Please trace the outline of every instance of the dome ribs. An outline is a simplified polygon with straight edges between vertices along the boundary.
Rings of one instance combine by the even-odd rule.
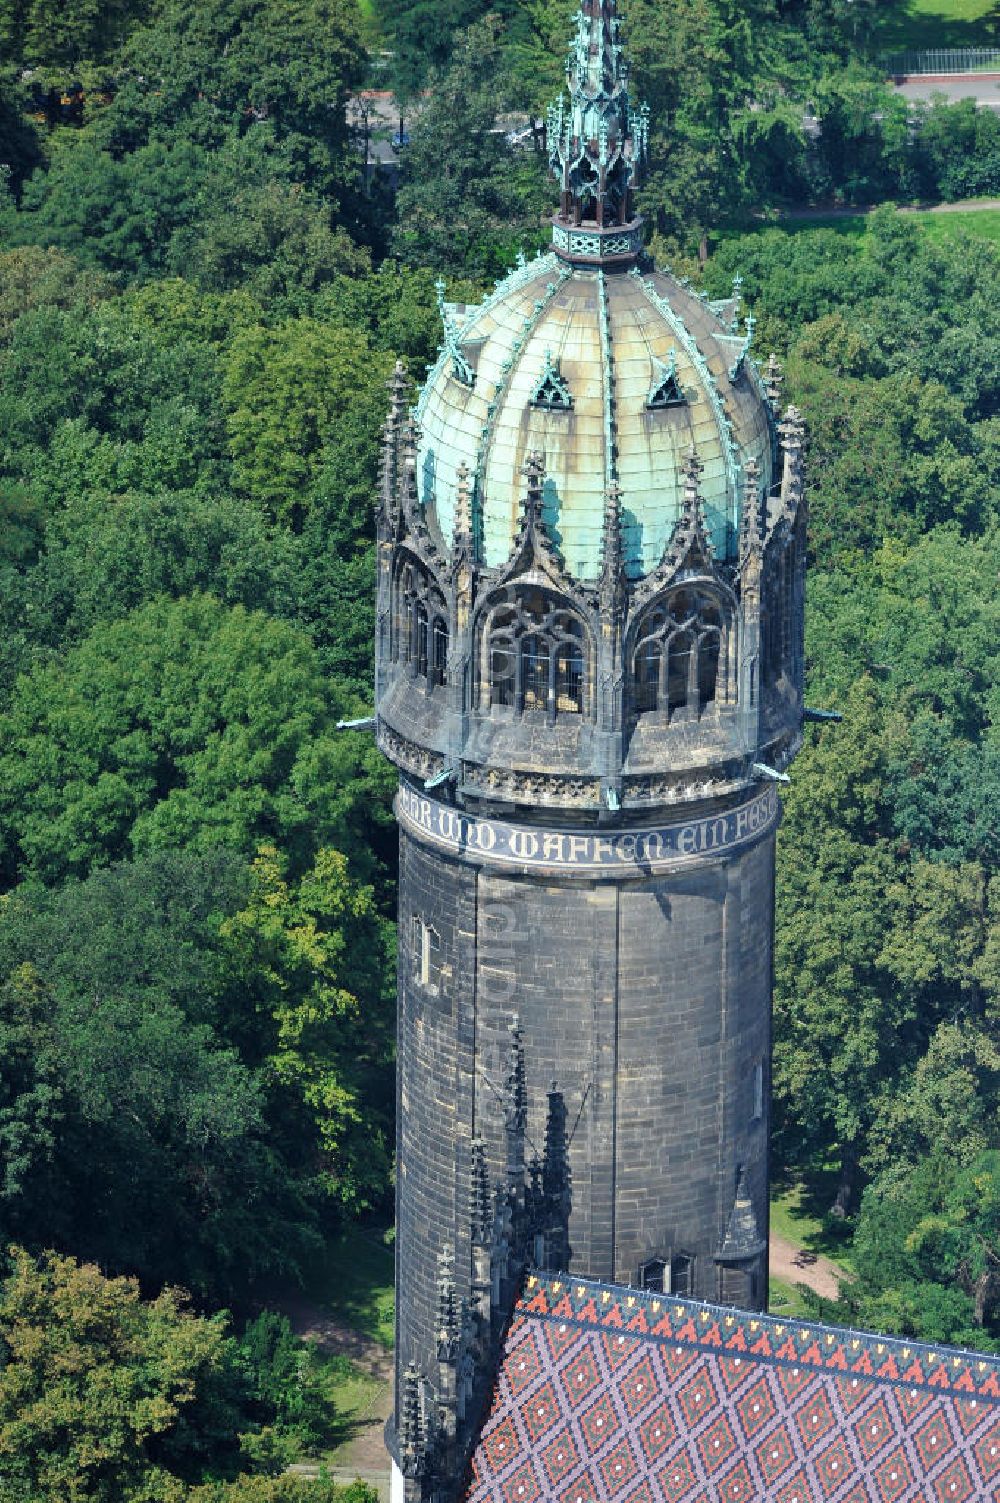
[[[511,346],[510,351],[500,368],[500,379],[496,382],[493,394],[487,405],[486,418],[480,436],[473,473],[474,492],[482,503],[489,452],[504,399],[528,341],[538,325],[543,314],[572,272],[565,266],[560,268],[555,280],[547,282],[543,295],[535,300],[531,313],[523,319],[522,326]]]
[[[599,270],[598,275],[599,305],[599,319],[601,342],[605,472],[605,486],[609,487],[617,480],[617,449],[614,402],[615,392],[614,357],[610,326],[610,320],[605,273]]]
[[[727,490],[727,524],[734,527],[739,495],[739,464],[733,428],[717,381],[704,355],[679,314],[666,298],[661,297],[649,280],[636,268],[631,273],[652,305],[659,311],[676,335],[682,347],[694,365],[700,377],[718,427],[726,470]]]

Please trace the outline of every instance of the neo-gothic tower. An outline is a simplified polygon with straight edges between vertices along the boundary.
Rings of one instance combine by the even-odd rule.
[[[792,407],[779,419],[780,372],[772,359],[762,377],[750,355],[753,319],[741,320],[740,293],[716,303],[644,263],[633,193],[646,142],[646,113],[630,109],[614,0],[584,0],[568,62],[569,97],[549,113],[548,142],[561,193],[550,252],[520,266],[475,308],[441,303],[443,345],[411,415],[405,371],[396,367],[378,500],[377,739],[400,772],[397,1280],[397,1407],[389,1438],[409,1497],[453,1497],[506,1302],[526,1262],[758,1308],[766,1301],[774,845],[779,813],[775,782],[801,744],[805,530],[801,422]]]

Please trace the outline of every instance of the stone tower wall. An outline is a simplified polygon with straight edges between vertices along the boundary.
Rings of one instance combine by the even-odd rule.
[[[404,787],[401,793],[399,1013],[398,1361],[433,1373],[437,1253],[443,1242],[454,1246],[458,1296],[469,1294],[469,1161],[473,1133],[484,1138],[492,1180],[503,1176],[505,1157],[501,1095],[509,1025],[514,1014],[521,1021],[528,1086],[527,1156],[543,1145],[546,1092],[554,1078],[564,1094],[570,1132],[572,1269],[596,1278],[634,1284],[644,1263],[683,1254],[693,1258],[690,1294],[761,1305],[766,1292],[766,1269],[760,1259],[753,1288],[746,1270],[724,1270],[714,1259],[727,1233],[740,1167],[762,1239],[766,1235],[769,1086],[766,1076],[769,1046],[776,798],[772,788],[738,810],[690,820],[646,848],[629,829],[577,834],[470,819]],[[419,924],[435,930],[434,981],[422,981]],[[493,851],[477,848],[476,836],[502,834]]]

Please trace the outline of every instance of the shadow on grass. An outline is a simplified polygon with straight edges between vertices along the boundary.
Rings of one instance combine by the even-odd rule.
[[[375,1226],[356,1226],[346,1230],[329,1243],[324,1264],[309,1281],[309,1294],[324,1311],[334,1318],[391,1351],[394,1339],[394,1253],[392,1243],[387,1241],[387,1228]]]
[[[838,1186],[838,1173],[834,1167],[824,1166],[797,1172],[787,1171],[772,1182],[771,1229],[807,1252],[827,1257],[842,1266],[849,1267],[854,1225],[850,1219],[835,1216],[831,1212]]]

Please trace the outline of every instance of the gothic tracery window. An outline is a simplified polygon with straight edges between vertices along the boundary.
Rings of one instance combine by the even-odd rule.
[[[394,594],[392,660],[408,665],[413,675],[424,679],[431,687],[445,683],[448,648],[447,608],[443,597],[427,573],[415,560],[405,558],[397,572]]]
[[[720,695],[720,670],[724,636],[724,618],[718,602],[706,591],[688,587],[677,590],[651,608],[640,625],[632,656],[632,685],[634,710],[639,714],[658,712],[670,720],[695,720],[715,704]]]
[[[539,588],[508,591],[507,598],[492,611],[484,641],[483,659],[484,669],[480,697],[483,707],[508,707],[518,712],[543,713],[551,718],[564,714],[583,714],[586,707],[587,682],[585,658],[586,636],[582,622],[554,596]]]

